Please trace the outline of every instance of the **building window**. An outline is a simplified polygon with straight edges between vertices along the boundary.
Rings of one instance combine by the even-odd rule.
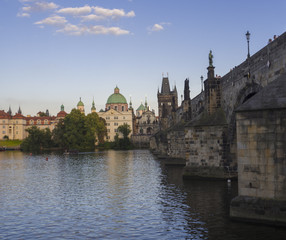
[[[110,123],[105,124],[108,126],[110,126]]]
[[[114,116],[114,119],[118,119],[118,116]]]
[[[34,121],[32,120],[30,120],[30,124],[34,124]]]
[[[117,133],[118,131],[118,129],[116,129],[113,131]]]
[[[122,118],[125,119],[125,117]]]
[[[3,120],[3,123],[5,123],[5,120]]]
[[[114,106],[114,108],[117,112],[117,106]]]
[[[3,128],[5,128],[5,125],[3,125]]]
[[[3,131],[1,132],[4,134],[7,132]]]
[[[110,117],[106,117],[107,120],[111,118]]]
[[[118,123],[114,123],[114,126],[118,126]]]
[[[122,111],[124,111],[124,106],[122,106]]]
[[[18,135],[18,131],[16,131],[16,135]]]
[[[110,129],[107,129],[107,132],[110,132]]]
[[[41,120],[37,120],[37,124],[40,125],[41,124]]]
[[[48,125],[46,124],[48,124],[48,120],[46,119],[44,122],[44,124]]]
[[[16,129],[18,129],[18,126],[16,126]]]

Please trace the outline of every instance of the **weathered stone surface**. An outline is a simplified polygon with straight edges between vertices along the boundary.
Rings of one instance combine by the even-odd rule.
[[[243,196],[238,196],[231,201],[230,212],[230,217],[237,220],[251,222],[259,222],[274,225],[286,226],[286,201],[260,198],[255,197]]]

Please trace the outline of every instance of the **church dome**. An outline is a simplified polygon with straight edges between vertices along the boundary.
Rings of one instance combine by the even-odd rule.
[[[77,105],[79,107],[80,106],[84,106],[83,102],[81,101],[81,97],[80,100]]]
[[[114,90],[114,93],[111,95],[109,97],[107,101],[107,104],[127,104],[126,98],[121,94],[119,93],[119,89],[117,86]]]

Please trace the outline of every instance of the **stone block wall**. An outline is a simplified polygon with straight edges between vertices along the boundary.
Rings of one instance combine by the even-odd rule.
[[[271,110],[267,110],[243,112],[239,112],[236,114],[237,122],[237,143],[239,190],[239,195],[246,196],[264,198],[269,198],[279,200],[286,200],[286,109],[282,110],[275,109]]]
[[[186,156],[187,163],[186,164],[187,167],[196,166],[224,167],[224,165],[226,148],[224,138],[227,127],[228,126],[222,125],[220,126],[194,126],[186,128],[185,140]]]
[[[168,132],[167,136],[168,144],[168,151],[167,153],[168,157],[174,158],[185,159],[185,133],[184,129],[181,130]]]

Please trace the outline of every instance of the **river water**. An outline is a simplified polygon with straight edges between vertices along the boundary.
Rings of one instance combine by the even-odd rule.
[[[229,185],[225,182],[207,181],[182,181],[182,167],[166,166],[162,160],[157,160],[148,150],[136,150],[134,151],[107,151],[67,156],[58,154],[31,155],[20,152],[0,152],[0,239],[148,239],[225,239],[229,240],[248,239],[286,239],[286,229],[243,223],[233,222],[228,218],[230,200],[237,195],[237,181]]]

